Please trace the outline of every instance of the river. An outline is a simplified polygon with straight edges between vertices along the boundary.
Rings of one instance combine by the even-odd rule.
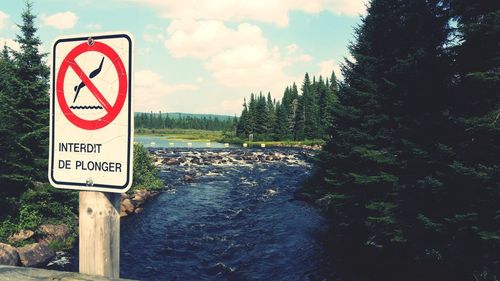
[[[334,273],[321,241],[327,231],[326,222],[318,210],[301,201],[294,200],[293,194],[311,172],[311,166],[307,161],[308,156],[302,151],[291,149],[246,150],[233,148],[219,149],[195,149],[175,148],[166,150],[151,148],[152,152],[165,163],[172,159],[179,160],[173,165],[161,164],[161,177],[165,180],[166,190],[148,202],[141,214],[123,218],[121,226],[121,277],[143,280],[325,280],[333,280]]]

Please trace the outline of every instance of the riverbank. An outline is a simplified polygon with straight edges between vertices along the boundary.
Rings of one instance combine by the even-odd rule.
[[[164,137],[165,141],[174,142],[198,142],[203,144],[202,147],[207,143],[215,142],[216,143],[232,145],[236,147],[242,147],[245,145],[250,148],[270,147],[299,148],[317,150],[321,149],[321,146],[325,144],[325,141],[320,139],[314,140],[304,140],[300,141],[288,140],[270,140],[252,141],[228,135],[227,133],[220,131],[201,130],[191,129],[148,129],[143,128],[135,130],[135,137]]]
[[[221,139],[223,135],[222,131],[201,130],[191,129],[153,129],[141,128],[135,130],[135,136],[153,136],[168,137],[169,140],[182,140],[191,141],[206,142],[217,141]]]
[[[28,267],[43,267],[55,259],[58,252],[71,250],[78,239],[78,192],[53,188],[50,184],[42,182],[36,182],[17,197],[6,198],[15,208],[4,210],[0,214],[0,264],[11,265],[20,265]],[[164,182],[158,177],[158,169],[153,165],[153,161],[147,149],[140,145],[134,145],[134,178],[132,187],[127,193],[122,195],[121,217],[142,212],[143,204],[164,188]]]

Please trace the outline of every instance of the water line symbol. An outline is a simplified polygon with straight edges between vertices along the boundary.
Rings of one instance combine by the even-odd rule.
[[[90,73],[89,78],[91,79],[98,75],[101,72],[103,64],[104,58],[105,57],[103,57],[98,68],[94,70]],[[83,81],[78,85],[77,85],[74,87],[75,95],[73,102],[74,104],[75,102],[81,89],[86,86],[84,82]]]

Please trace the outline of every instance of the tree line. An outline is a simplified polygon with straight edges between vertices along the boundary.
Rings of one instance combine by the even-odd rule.
[[[20,46],[19,51],[15,51],[4,45],[0,55],[0,121],[0,160],[0,203],[3,215],[10,211],[8,207],[12,202],[12,198],[24,192],[35,180],[46,180],[47,174],[49,109],[49,67],[42,61],[47,55],[40,53],[41,40],[36,35],[37,28],[34,24],[35,15],[31,12],[31,4],[27,2],[27,9],[21,14],[23,23],[18,26],[20,31],[15,40]]]
[[[300,89],[300,93],[295,83],[291,86],[286,87],[284,94],[282,99],[277,101],[272,99],[269,92],[267,98],[261,93],[258,95],[251,94],[249,101],[244,100],[242,113],[236,128],[236,133],[238,137],[246,139],[251,135],[257,140],[289,140],[322,139],[327,136],[328,128],[328,124],[331,124],[333,105],[335,103],[338,86],[337,80],[334,72],[332,72],[330,79],[325,79],[321,76],[317,79],[313,76],[312,82],[307,72]]]
[[[500,132],[500,1],[438,0],[423,1],[403,0],[371,0],[367,14],[355,31],[356,38],[349,48],[353,59],[345,61],[342,68],[344,80],[339,86],[328,141],[317,160],[315,175],[298,195],[313,200],[325,208],[331,216],[332,252],[346,264],[356,264],[350,269],[363,280],[498,280],[500,276]]]
[[[232,118],[223,118],[208,116],[199,117],[195,116],[183,116],[171,118],[168,113],[155,113],[151,112],[149,113],[137,113],[134,122],[136,129],[144,128],[151,129],[193,129],[217,131],[228,131],[233,129],[238,120],[236,117]]]

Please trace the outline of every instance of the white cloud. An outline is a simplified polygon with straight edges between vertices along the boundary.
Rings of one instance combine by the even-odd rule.
[[[284,69],[286,62],[282,60],[278,48],[269,48],[265,45],[243,45],[238,47],[227,50],[216,55],[209,60],[205,65],[207,69],[211,71],[218,83],[230,87],[251,87],[257,84],[265,89],[273,88],[273,84],[277,82],[279,83],[287,79],[284,73]]]
[[[231,29],[225,26],[225,24],[219,21],[209,20],[204,21],[186,20],[174,20],[167,29],[169,37],[165,42],[165,47],[169,50],[171,55],[178,58],[185,57],[189,57],[201,59],[205,59],[226,49],[248,44],[257,44],[259,45],[266,44],[265,38],[263,38],[261,29],[257,26],[246,23],[242,23],[235,29]]]
[[[143,34],[143,37],[146,42],[159,42],[164,40],[164,33],[163,29],[158,27],[154,25],[147,25]]]
[[[150,54],[151,53],[151,49],[150,47],[147,47],[143,48],[137,48],[137,51],[138,55],[142,56],[146,56]]]
[[[248,94],[249,92],[270,91],[276,97],[280,97],[284,88],[296,78],[286,74],[286,68],[295,63],[309,62],[313,59],[310,55],[301,53],[298,44],[290,44],[284,53],[277,46],[269,46],[268,41],[263,35],[262,31],[258,26],[247,23],[242,23],[233,28],[226,26],[223,22],[212,20],[188,20],[174,20],[167,29],[169,36],[165,42],[165,46],[173,57],[180,58],[195,58],[203,61],[203,65],[212,75],[216,83],[225,87],[237,88]]]
[[[148,111],[153,108],[158,108],[158,105],[166,103],[166,97],[171,94],[176,92],[195,91],[199,89],[198,86],[190,84],[167,84],[161,75],[151,70],[140,70],[135,72],[135,85],[136,97],[135,101],[136,111]]]
[[[318,76],[320,75],[324,77],[322,78],[330,78],[331,76],[332,70],[334,71],[337,78],[338,79],[342,79],[342,73],[341,73],[339,64],[337,63],[333,60],[326,60],[318,63],[317,65],[319,68],[319,70],[316,75]]]
[[[4,45],[5,45],[10,48],[16,51],[20,51],[20,47],[19,43],[15,42],[13,39],[7,38],[0,38],[0,49],[3,49]]]
[[[60,30],[73,28],[78,20],[78,16],[72,12],[68,11],[64,12],[61,12],[57,13],[47,16],[42,16],[42,24],[44,25],[53,27]]]
[[[239,98],[231,99],[227,99],[223,100],[215,105],[203,109],[207,112],[216,112],[222,114],[230,115],[234,115],[235,114],[239,116],[241,112],[243,103],[243,98],[241,97],[237,97]]]
[[[286,48],[288,54],[292,54],[296,52],[299,48],[300,47],[296,44],[295,43],[288,45]]]
[[[365,13],[366,8],[363,0],[275,0],[271,1],[265,0],[208,0],[186,1],[143,0],[142,0],[128,0],[152,7],[156,10],[164,17],[172,19],[187,19],[210,20],[240,22],[247,20],[251,20],[272,23],[278,26],[287,26],[289,21],[289,13],[292,11],[300,11],[311,14],[315,14],[324,11],[328,11],[334,14],[340,15],[355,16]]]
[[[87,29],[92,30],[101,30],[102,28],[103,27],[99,24],[88,24],[84,27]]]
[[[1,29],[5,26],[7,21],[8,21],[9,15],[1,11],[0,12],[0,29]]]

